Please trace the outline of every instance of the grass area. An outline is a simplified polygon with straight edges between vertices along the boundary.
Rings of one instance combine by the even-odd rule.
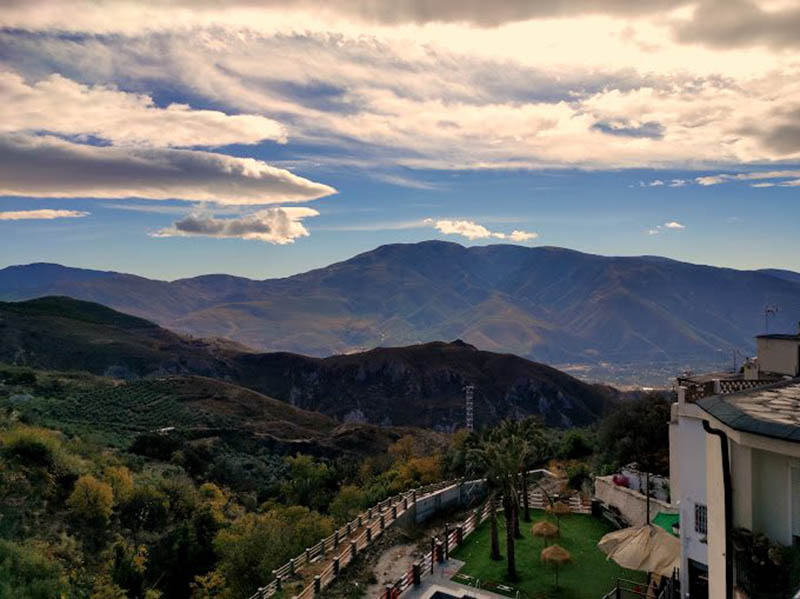
[[[466,538],[464,543],[451,554],[453,558],[467,562],[460,573],[488,581],[499,582],[513,586],[531,598],[586,599],[601,599],[614,585],[618,577],[640,582],[646,580],[643,573],[626,570],[607,560],[604,554],[595,546],[602,536],[613,529],[608,524],[591,516],[574,514],[561,517],[561,537],[552,541],[568,550],[572,555],[573,562],[559,568],[559,588],[555,589],[554,571],[549,565],[541,563],[539,555],[544,546],[542,538],[532,538],[530,527],[540,520],[549,520],[555,523],[555,518],[540,510],[532,510],[532,523],[522,521],[520,525],[524,538],[516,541],[516,559],[518,580],[510,583],[506,576],[505,547],[505,525],[502,515],[498,515],[502,561],[490,560],[490,526],[488,521]]]

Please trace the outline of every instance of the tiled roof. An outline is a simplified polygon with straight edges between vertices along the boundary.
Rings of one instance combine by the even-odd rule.
[[[726,395],[717,395],[697,400],[697,405],[720,421],[734,429],[765,436],[792,441],[800,442],[800,379],[793,379],[764,387]]]

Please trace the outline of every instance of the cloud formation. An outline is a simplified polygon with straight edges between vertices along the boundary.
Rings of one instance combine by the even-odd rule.
[[[663,231],[666,230],[678,231],[686,229],[685,225],[676,221],[668,221],[664,223],[653,228],[647,229],[647,234],[651,236],[658,235]]]
[[[107,147],[78,144],[50,136],[0,135],[0,195],[42,197],[139,198],[155,200],[177,199],[239,205],[258,205],[305,202],[335,193],[333,188],[295,175],[286,170],[273,167],[259,160],[203,151],[154,148]]]
[[[271,207],[246,216],[231,218],[218,218],[208,214],[191,214],[174,223],[172,227],[159,230],[150,235],[156,237],[188,237],[199,236],[219,238],[236,238],[248,240],[255,240],[282,245],[292,243],[298,238],[308,236],[309,232],[302,223],[302,219],[319,215],[316,210],[303,207]]]
[[[424,220],[423,225],[432,226],[441,233],[453,235],[459,235],[471,240],[492,238],[512,241],[519,243],[529,241],[538,237],[538,233],[519,230],[514,230],[510,233],[494,232],[479,224],[473,221],[467,220],[456,220],[442,219],[436,220],[428,218]]]
[[[79,218],[88,216],[90,212],[70,210],[42,209],[36,210],[8,211],[0,211],[0,221],[35,220],[49,220],[65,218]]]
[[[0,132],[45,132],[68,136],[93,136],[116,145],[163,147],[220,146],[231,144],[253,144],[266,140],[285,142],[287,138],[285,127],[274,120],[257,115],[228,115],[219,111],[193,109],[184,104],[171,104],[164,108],[157,107],[149,95],[128,93],[106,86],[86,86],[55,73],[29,86],[18,73],[0,70]]]

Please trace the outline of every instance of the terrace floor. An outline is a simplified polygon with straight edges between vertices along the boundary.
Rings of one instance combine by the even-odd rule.
[[[506,560],[494,561],[490,559],[490,526],[487,520],[462,543],[450,556],[466,563],[458,572],[478,579],[512,586],[531,599],[600,599],[615,586],[617,578],[643,582],[647,579],[644,573],[626,570],[609,560],[597,547],[597,543],[604,534],[613,530],[610,525],[589,515],[573,514],[561,517],[561,537],[553,541],[571,552],[573,562],[559,568],[559,589],[555,588],[554,569],[540,561],[540,553],[544,546],[543,539],[531,537],[530,529],[534,523],[546,519],[555,523],[555,518],[541,510],[532,510],[532,523],[521,521],[520,525],[524,538],[516,541],[516,558],[518,581],[509,581],[506,576]],[[501,553],[505,559],[505,525],[502,514],[498,514]]]

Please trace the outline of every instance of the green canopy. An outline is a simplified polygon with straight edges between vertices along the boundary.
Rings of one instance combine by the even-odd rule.
[[[675,514],[660,512],[652,520],[653,524],[660,527],[676,537],[680,536],[674,532],[673,525],[677,525],[679,521],[679,514]]]

